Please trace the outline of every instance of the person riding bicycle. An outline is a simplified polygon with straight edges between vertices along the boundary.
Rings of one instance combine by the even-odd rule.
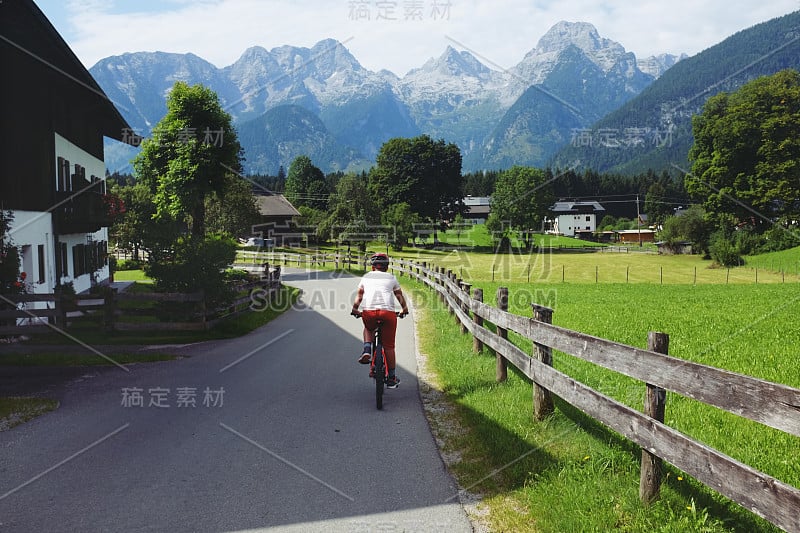
[[[356,316],[361,316],[364,325],[363,336],[363,353],[357,361],[362,364],[369,364],[371,359],[372,344],[378,319],[382,321],[381,338],[386,357],[389,376],[387,384],[387,388],[396,388],[400,381],[396,374],[396,362],[395,341],[397,321],[397,315],[394,309],[394,299],[396,298],[402,308],[400,315],[402,317],[408,314],[408,307],[403,293],[395,276],[388,272],[389,258],[385,253],[376,253],[370,257],[372,271],[367,273],[361,278],[351,313]],[[360,313],[358,308],[363,307]]]

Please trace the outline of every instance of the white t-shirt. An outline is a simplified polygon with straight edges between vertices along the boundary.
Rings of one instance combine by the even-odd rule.
[[[361,306],[363,310],[375,310],[379,309],[394,310],[394,291],[401,288],[399,283],[393,274],[376,270],[367,273],[362,277],[358,287],[364,289],[364,294]]]

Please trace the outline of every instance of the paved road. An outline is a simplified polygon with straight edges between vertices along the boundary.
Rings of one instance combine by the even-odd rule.
[[[398,362],[401,387],[386,392],[384,411],[374,409],[374,385],[355,361],[360,345],[360,322],[347,315],[356,283],[355,278],[332,279],[330,274],[307,274],[287,268],[284,282],[304,289],[302,303],[259,330],[242,338],[193,346],[190,358],[169,362],[90,371],[63,391],[61,409],[0,434],[0,531],[230,531],[253,530],[300,531],[472,531],[471,526],[456,498],[456,489],[438,454],[418,398],[412,319],[401,320],[398,330]]]

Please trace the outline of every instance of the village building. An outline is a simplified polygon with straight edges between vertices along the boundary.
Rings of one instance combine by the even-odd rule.
[[[550,209],[553,217],[544,220],[545,232],[572,237],[580,233],[586,233],[591,234],[597,230],[597,224],[605,213],[605,209],[598,201],[556,201]]]
[[[137,140],[123,117],[33,1],[0,2],[0,62],[3,66],[6,82],[0,85],[0,115],[3,121],[4,142],[0,144],[0,209],[11,212],[13,219],[7,238],[21,250],[21,270],[26,273],[30,293],[52,293],[56,286],[72,282],[76,292],[86,291],[94,284],[107,282],[109,277],[107,251],[110,216],[115,204],[107,194],[105,180],[104,137],[132,144]]]

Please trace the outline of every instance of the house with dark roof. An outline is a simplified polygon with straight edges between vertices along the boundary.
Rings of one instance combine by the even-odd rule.
[[[102,283],[109,278],[107,255],[108,227],[110,223],[105,183],[104,136],[133,145],[136,141],[127,122],[34,2],[30,0],[0,1],[0,63],[3,67],[4,83],[0,84],[0,115],[3,121],[4,142],[0,144],[0,209],[11,211],[14,218],[7,236],[21,251],[22,271],[26,272],[31,292],[51,293],[57,285],[72,282],[76,292],[86,291],[93,283]]]
[[[466,208],[464,215],[464,221],[473,224],[481,224],[486,222],[490,213],[490,197],[478,197],[468,196],[462,199],[462,203]]]
[[[577,232],[592,232],[596,231],[598,222],[605,213],[605,209],[598,201],[566,201],[560,200],[549,208],[553,216],[545,221],[546,231],[566,236],[575,236]]]
[[[260,223],[252,227],[253,234],[265,239],[271,239],[275,246],[289,246],[298,244],[302,241],[303,233],[295,224],[295,218],[300,216],[300,212],[281,194],[270,193],[266,194],[256,194],[256,201],[261,217]]]

